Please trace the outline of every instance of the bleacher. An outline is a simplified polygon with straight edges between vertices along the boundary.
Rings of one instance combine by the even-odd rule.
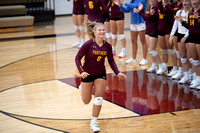
[[[0,3],[0,33],[11,32],[29,30],[33,30],[35,24],[43,22],[52,22],[55,20],[54,3],[55,5],[54,0],[1,0]]]

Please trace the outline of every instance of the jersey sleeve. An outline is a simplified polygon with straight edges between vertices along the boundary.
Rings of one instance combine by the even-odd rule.
[[[87,51],[89,43],[88,45],[89,40],[88,42],[87,40],[86,44],[85,42],[80,49],[75,57],[75,62],[78,70],[81,75],[82,71],[83,73],[84,71],[81,61],[81,60]]]
[[[112,48],[110,45],[108,52],[108,55],[107,56],[109,64],[112,69],[117,76],[119,73],[119,71],[113,57]]]

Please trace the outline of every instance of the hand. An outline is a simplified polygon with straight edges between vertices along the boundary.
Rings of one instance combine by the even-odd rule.
[[[133,11],[135,13],[139,13],[141,11],[136,8],[134,8]]]
[[[150,15],[154,15],[155,14],[155,10],[154,9],[150,9]]]
[[[122,73],[120,73],[116,76],[120,79],[126,79],[126,75]]]
[[[198,12],[194,12],[194,17],[197,19],[200,17]]]
[[[86,72],[82,72],[81,75],[82,78],[84,79],[85,78],[89,75],[91,75]]]
[[[113,0],[113,2],[114,4],[119,6],[120,4],[120,0]]]
[[[138,7],[138,11],[139,9],[141,11],[143,8],[143,4],[141,3],[139,3]]]
[[[174,36],[170,35],[169,42],[170,45],[173,45],[173,37]]]
[[[178,21],[182,23],[182,17],[178,16],[173,17]]]
[[[185,43],[186,39],[186,37],[184,37],[181,39],[181,43]]]
[[[119,0],[120,5],[121,4],[125,4],[124,0]]]

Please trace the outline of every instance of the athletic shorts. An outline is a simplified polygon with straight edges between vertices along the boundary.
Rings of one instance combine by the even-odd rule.
[[[103,16],[104,22],[109,22],[110,21],[110,17],[109,13],[105,13],[101,16]]]
[[[141,23],[139,24],[131,24],[130,26],[130,30],[135,31],[141,31],[146,30],[146,27],[145,23]]]
[[[124,17],[119,17],[121,18],[111,18],[110,20],[116,21],[123,20],[124,20]]]
[[[151,37],[158,38],[158,35],[155,35],[146,33],[146,35],[150,36]]]
[[[106,72],[102,73],[98,75],[89,75],[85,78],[83,79],[81,76],[81,82],[87,82],[85,83],[90,82],[94,82],[95,80],[100,78],[101,79],[105,79],[106,81]]]
[[[178,34],[178,42],[181,42],[181,40],[185,35],[186,34],[182,34],[178,33],[177,36]],[[188,37],[185,42],[186,44],[188,41]]]
[[[188,38],[188,42],[191,43],[200,44],[200,35],[192,35],[190,34]]]
[[[161,36],[170,35],[170,32],[163,33],[158,31],[158,35]]]

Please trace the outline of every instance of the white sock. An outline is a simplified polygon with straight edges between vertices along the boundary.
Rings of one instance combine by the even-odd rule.
[[[91,122],[92,123],[96,123],[97,121],[97,117],[92,117]]]

